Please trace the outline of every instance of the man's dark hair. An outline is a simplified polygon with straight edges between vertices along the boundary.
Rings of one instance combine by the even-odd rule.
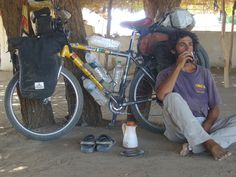
[[[197,38],[196,34],[193,33],[188,31],[182,30],[176,30],[170,34],[169,37],[169,45],[171,50],[175,50],[177,42],[180,40],[178,39],[182,39],[181,38],[189,36],[192,39],[193,43],[193,50],[195,51],[199,43],[198,36]]]

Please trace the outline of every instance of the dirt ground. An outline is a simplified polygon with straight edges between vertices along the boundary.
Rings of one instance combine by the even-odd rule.
[[[225,161],[214,161],[212,157],[207,153],[185,157],[179,157],[179,153],[181,145],[169,142],[163,135],[152,133],[140,127],[136,128],[139,142],[139,148],[145,151],[144,157],[124,157],[119,154],[123,150],[122,145],[122,135],[121,128],[117,127],[111,130],[105,128],[85,127],[76,127],[67,135],[57,140],[45,142],[35,141],[26,138],[16,132],[9,123],[4,112],[3,100],[5,87],[11,76],[10,72],[0,72],[0,163],[0,177],[85,177],[108,177],[112,176],[117,177],[205,177],[236,177],[236,145],[232,145],[230,149],[233,153],[232,157]],[[225,116],[236,114],[236,72],[231,72],[230,84],[230,88],[225,89],[223,86],[223,75],[222,70],[214,69],[212,71],[214,75],[223,100],[222,109],[222,115]],[[80,152],[80,142],[83,137],[91,133],[97,136],[104,133],[113,137],[117,142],[110,152],[103,153],[97,152],[86,154]],[[111,115],[106,112],[105,117],[109,119]]]

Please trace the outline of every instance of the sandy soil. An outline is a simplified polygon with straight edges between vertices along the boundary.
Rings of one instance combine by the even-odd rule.
[[[181,146],[170,142],[163,136],[159,134],[154,134],[140,127],[136,128],[139,142],[139,148],[145,151],[144,157],[135,157],[129,158],[121,156],[120,153],[123,149],[121,145],[122,139],[122,133],[120,127],[109,130],[105,128],[85,127],[75,127],[71,133],[57,140],[44,142],[30,140],[17,133],[10,125],[5,115],[3,105],[3,99],[5,87],[11,76],[9,72],[0,72],[0,163],[0,177],[7,177],[81,177],[87,176],[90,177],[108,177],[112,176],[117,177],[183,177],[236,177],[236,171],[235,167],[236,161],[236,156],[234,155],[225,161],[218,162],[213,160],[211,156],[207,153],[185,157],[180,157],[178,153],[180,150]],[[84,136],[91,133],[97,136],[103,133],[105,133],[113,137],[117,142],[110,152],[104,153],[97,152],[90,154],[85,154],[80,152],[80,147],[79,143]],[[231,73],[230,88],[226,89],[222,86],[223,76],[222,71],[215,69],[213,72],[223,100],[222,109],[222,115],[227,116],[236,113],[236,72]],[[229,148],[236,155],[236,144]],[[105,113],[106,118],[110,117],[110,113]]]

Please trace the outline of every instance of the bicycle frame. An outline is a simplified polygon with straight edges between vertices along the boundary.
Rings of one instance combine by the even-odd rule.
[[[141,103],[154,100],[154,98],[151,98],[146,100],[131,102],[125,100],[125,92],[127,84],[127,78],[129,70],[131,64],[131,60],[141,69],[145,72],[150,79],[154,82],[154,78],[149,74],[147,70],[136,61],[137,55],[134,56],[134,50],[133,50],[135,38],[137,33],[137,31],[133,31],[131,37],[128,50],[126,51],[116,51],[103,48],[96,47],[92,47],[87,45],[83,45],[78,43],[72,43],[68,44],[71,46],[65,45],[61,52],[61,56],[68,59],[72,60],[72,61],[89,79],[102,91],[113,101],[120,107],[123,108],[130,105],[135,104]],[[117,56],[121,57],[126,58],[126,61],[124,73],[122,77],[122,80],[120,85],[120,89],[118,93],[118,98],[115,97],[112,93],[112,92],[106,89],[92,74],[89,70],[84,67],[84,63],[75,52],[71,51],[70,51],[70,47],[71,47],[75,49],[78,49],[86,51],[90,51],[98,53],[103,53],[107,55]],[[116,114],[122,114],[120,113],[111,111]]]

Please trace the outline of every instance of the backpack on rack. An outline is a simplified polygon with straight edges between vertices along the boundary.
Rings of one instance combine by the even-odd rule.
[[[52,26],[52,18],[50,14],[51,13],[49,8],[45,7],[45,8],[40,9],[33,12],[32,19],[32,23],[31,23],[34,28],[33,27],[35,35],[39,35],[49,33],[53,31]]]
[[[139,39],[138,44],[138,50],[140,54],[145,58],[143,59],[148,59],[151,57],[155,57],[158,71],[160,71],[171,65],[175,63],[175,60],[171,54],[169,49],[168,42],[169,35],[174,32],[177,29],[187,30],[191,30],[194,26],[195,22],[191,14],[186,10],[178,8],[175,9],[167,13],[166,14],[162,19],[156,23],[155,23],[147,29],[145,31],[141,36]],[[198,64],[203,66],[207,68],[209,68],[209,58],[206,52],[203,47],[199,45],[195,52],[198,60]]]

